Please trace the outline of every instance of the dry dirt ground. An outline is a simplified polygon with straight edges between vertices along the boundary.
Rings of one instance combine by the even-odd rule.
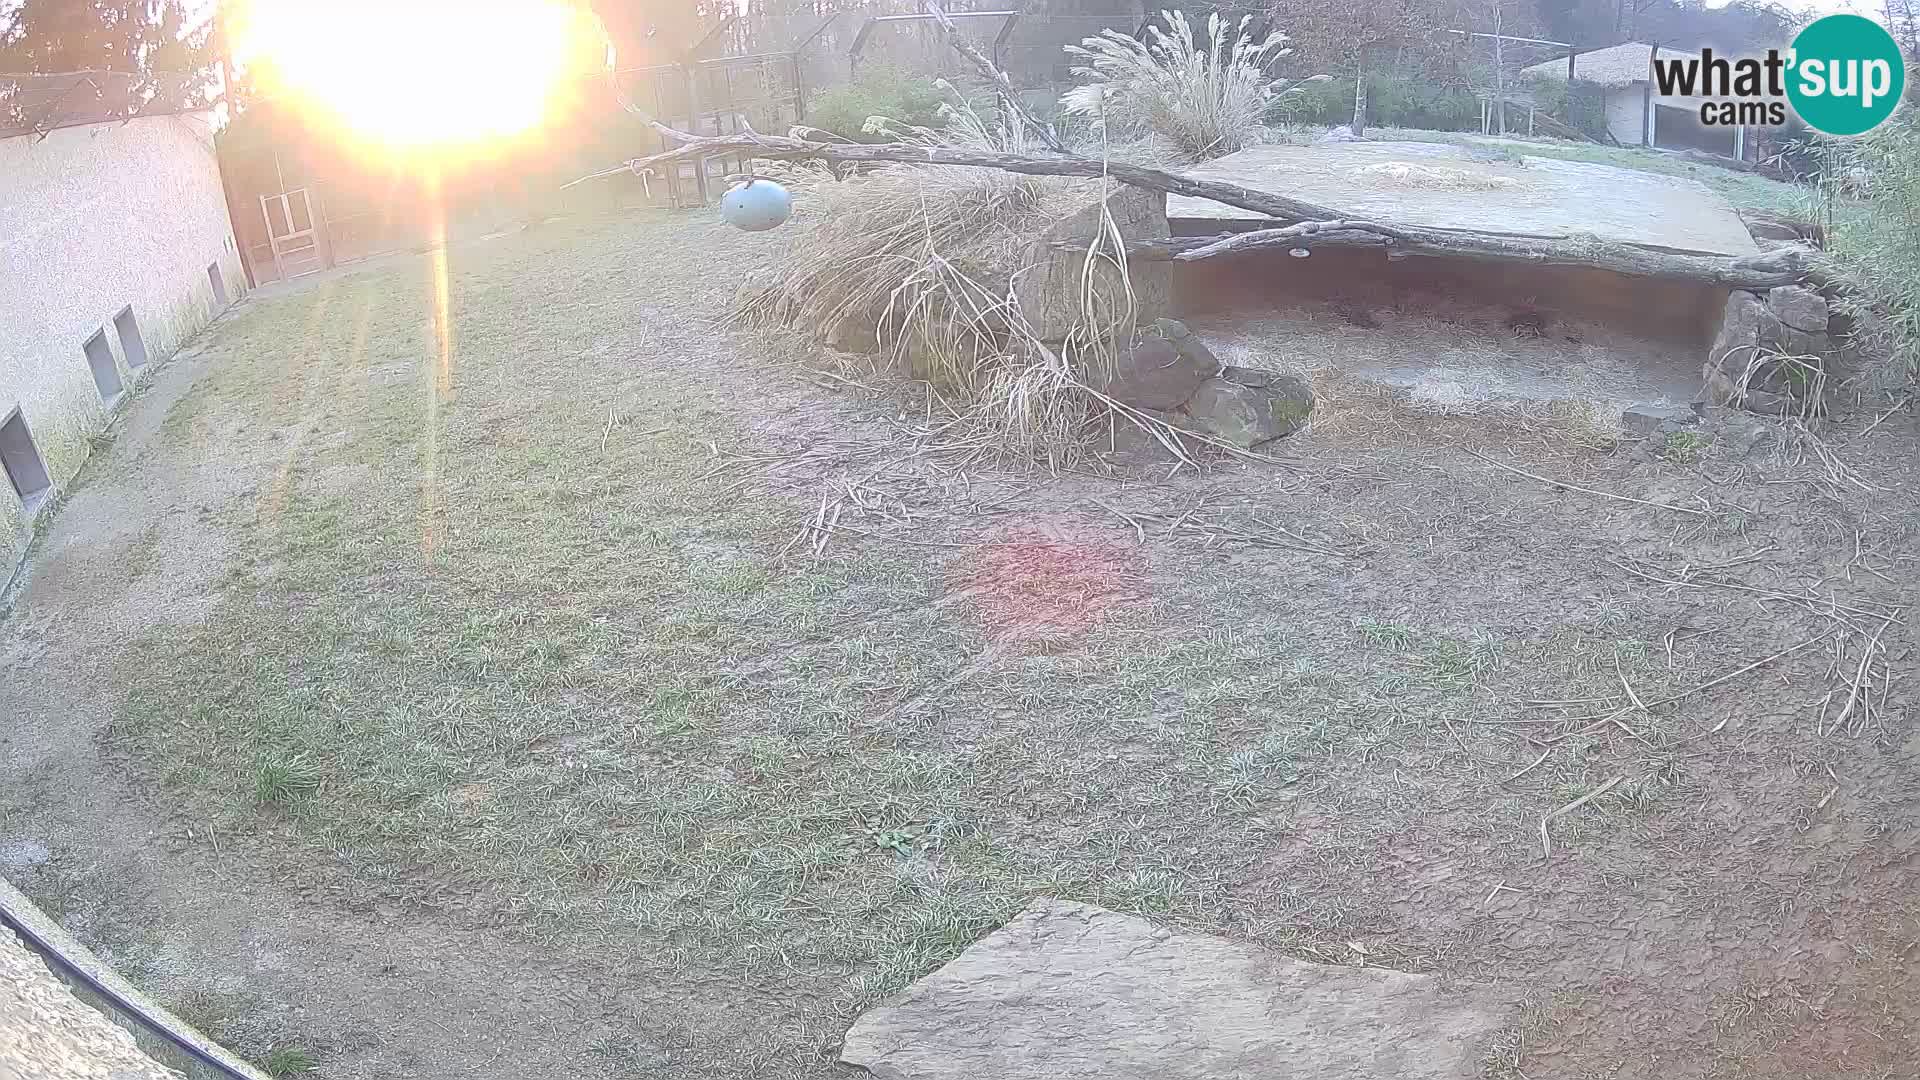
[[[0,870],[138,981],[240,1051],[340,1077],[821,1077],[861,1006],[940,964],[1038,894],[1084,900],[1323,962],[1380,964],[1480,985],[1514,1017],[1486,1064],[1493,1077],[1911,1077],[1920,1054],[1920,737],[1914,730],[1915,417],[1861,410],[1808,439],[1773,423],[1712,425],[1701,439],[1611,444],[1556,411],[1435,418],[1367,389],[1328,383],[1316,425],[1285,444],[1286,464],[1222,460],[1207,471],[1013,469],[927,436],[925,413],[808,371],[799,352],[715,328],[735,280],[778,248],[698,216],[629,216],[558,223],[253,299],[158,375],[60,509],[0,630]],[[1539,483],[1494,462],[1636,501]]]

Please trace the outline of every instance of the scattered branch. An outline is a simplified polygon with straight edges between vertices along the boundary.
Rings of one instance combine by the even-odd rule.
[[[1551,840],[1548,828],[1550,822],[1573,811],[1612,790],[1625,781],[1626,777],[1623,773],[1614,777],[1585,794],[1543,817],[1539,823],[1539,834],[1543,847],[1543,857],[1550,860],[1552,852]]]
[[[1501,463],[1469,449],[1469,455],[1497,468],[1548,485],[1624,502],[1686,514],[1700,516],[1706,515],[1708,511],[1703,509],[1656,502],[1582,486],[1542,476]]]
[[[1360,553],[1331,547],[1302,536],[1273,522],[1261,519],[1252,519],[1253,523],[1268,532],[1260,532],[1200,516],[1197,505],[1176,516],[1149,512],[1127,512],[1095,499],[1094,503],[1134,529],[1138,540],[1145,542],[1147,524],[1161,526],[1162,535],[1190,534],[1203,537],[1208,547],[1221,542],[1242,543],[1250,546],[1291,550],[1343,558],[1358,558]]]

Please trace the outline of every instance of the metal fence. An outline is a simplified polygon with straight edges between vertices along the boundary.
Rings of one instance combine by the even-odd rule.
[[[601,100],[569,117],[570,131],[556,133],[578,159],[549,164],[584,172],[670,149],[669,141],[643,124],[623,106],[695,134],[780,133],[807,120],[817,96],[882,63],[925,76],[943,76],[961,84],[979,84],[978,75],[951,49],[947,31],[925,14],[881,10],[873,13],[792,16],[781,22],[726,18],[673,62],[617,68]],[[221,150],[232,218],[254,284],[280,280],[387,252],[434,244],[467,225],[502,221],[538,211],[545,188],[559,188],[559,179],[529,171],[525,161],[502,164],[496,176],[479,178],[458,200],[445,200],[308,142],[293,124],[265,144]],[[1110,28],[1136,34],[1140,28],[1115,17],[1025,14],[1006,5],[952,13],[962,29],[989,50],[1030,104],[1054,98],[1071,80],[1065,46]],[[598,188],[597,205],[644,204],[677,207],[711,204],[729,176],[747,171],[747,158],[737,154],[690,162]]]

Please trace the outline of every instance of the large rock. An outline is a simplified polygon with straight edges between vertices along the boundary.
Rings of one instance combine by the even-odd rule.
[[[1183,408],[1192,429],[1245,449],[1291,434],[1306,424],[1315,402],[1310,385],[1299,377],[1254,369],[1230,367],[1220,376],[1203,382]]]
[[[1778,339],[1781,324],[1757,294],[1743,290],[1733,290],[1726,301],[1719,330],[1709,349],[1703,372],[1702,396],[1706,403],[1714,405],[1738,405],[1743,392],[1742,375],[1756,348]]]
[[[1175,409],[1184,404],[1217,369],[1201,366],[1162,337],[1144,336],[1128,353],[1120,357],[1120,369],[1104,389],[1105,393],[1123,403],[1140,409],[1157,410]]]
[[[1767,300],[1768,308],[1776,319],[1787,328],[1809,333],[1826,334],[1830,315],[1828,303],[1820,294],[1804,286],[1778,286],[1769,291]]]
[[[1371,1080],[1467,1080],[1480,1077],[1487,1041],[1504,1025],[1495,1010],[1427,977],[1358,966],[1328,966],[1293,960],[1217,937],[1171,933],[1142,920],[1085,904],[1042,899],[900,995],[860,1016],[846,1035],[840,1057],[884,1080]]]
[[[1739,215],[1750,234],[1756,241],[1798,242],[1802,240],[1804,227],[1795,221],[1762,211],[1744,209],[1739,211]]]
[[[1771,337],[1762,343],[1781,352],[1797,356],[1824,355],[1833,347],[1828,332],[1829,308],[1826,300],[1817,292],[1802,286],[1782,286],[1771,289],[1768,295],[1768,309],[1777,324]]]
[[[1650,403],[1638,403],[1623,409],[1620,428],[1625,435],[1638,438],[1658,438],[1696,424],[1700,421],[1700,413],[1688,406],[1672,406]]]
[[[1206,380],[1219,373],[1223,365],[1199,337],[1177,319],[1161,318],[1148,325],[1130,352],[1122,356],[1115,376],[1103,389],[1105,393],[1126,404],[1145,410],[1171,410],[1182,406]]]
[[[1103,228],[1099,198],[1090,198],[1086,206],[1045,231],[1028,250],[1024,267],[1015,282],[1015,294],[1025,318],[1043,341],[1063,341],[1083,317],[1082,275],[1086,252],[1052,248],[1054,241],[1085,242]],[[1121,186],[1108,198],[1108,208],[1122,236],[1128,240],[1166,239],[1169,235],[1164,193]],[[1134,261],[1129,264],[1136,324],[1145,325],[1165,313],[1171,304],[1171,263]],[[1103,261],[1094,274],[1094,290],[1103,320],[1124,307],[1125,292],[1117,272]]]
[[[1101,449],[1110,452],[1116,460],[1149,463],[1168,462],[1174,459],[1162,439],[1174,441],[1189,455],[1201,451],[1204,445],[1186,431],[1191,421],[1181,413],[1154,409],[1140,409],[1140,413],[1173,429],[1150,430],[1131,419],[1114,415],[1108,421],[1108,434],[1102,436],[1099,445]]]
[[[1184,322],[1170,318],[1156,318],[1146,329],[1146,333],[1160,338],[1170,343],[1196,367],[1207,370],[1210,375],[1220,370],[1224,365],[1199,336],[1194,333]]]

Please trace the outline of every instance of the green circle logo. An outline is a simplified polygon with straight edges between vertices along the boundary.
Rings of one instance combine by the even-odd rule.
[[[1879,24],[1860,15],[1840,14],[1823,17],[1808,25],[1797,35],[1790,50],[1786,92],[1793,109],[1809,127],[1829,135],[1850,136],[1870,131],[1888,118],[1901,100],[1906,74],[1904,57],[1891,34]]]

